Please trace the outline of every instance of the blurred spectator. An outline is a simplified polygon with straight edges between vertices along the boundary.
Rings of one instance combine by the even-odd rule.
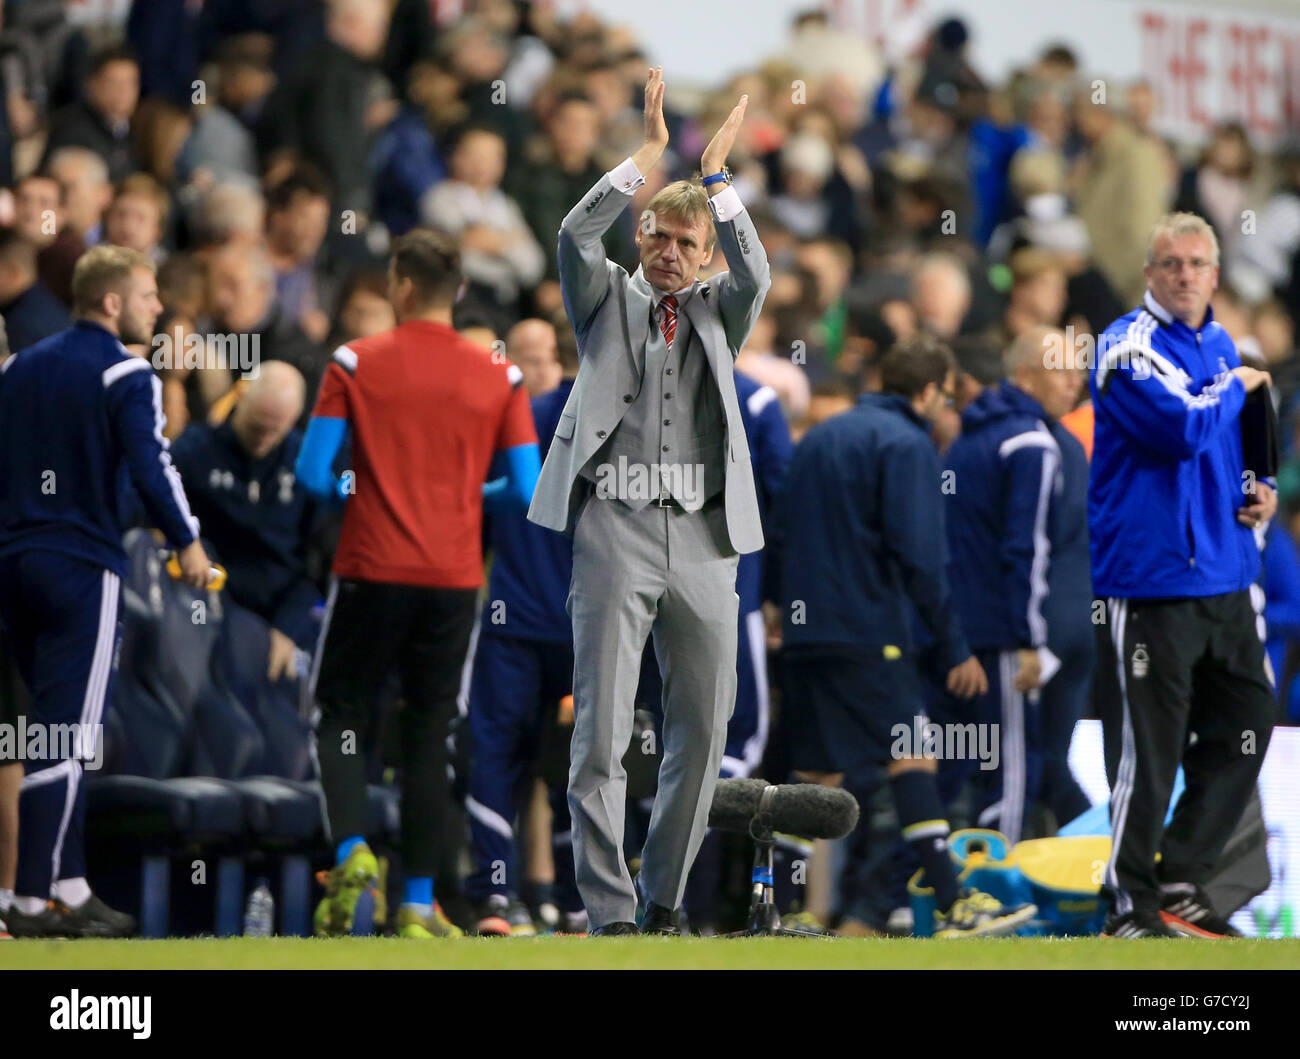
[[[1278,160],[1278,182],[1274,192],[1258,215],[1254,231],[1239,238],[1236,260],[1229,262],[1229,280],[1252,302],[1262,301],[1271,291],[1283,294],[1293,278],[1294,263],[1300,251],[1300,142],[1287,147]],[[1300,311],[1300,302],[1293,300],[1291,306],[1292,315]]]
[[[456,237],[461,245],[464,273],[472,287],[469,296],[495,317],[509,317],[523,288],[534,286],[543,276],[546,266],[544,253],[529,228],[517,203],[499,188],[507,164],[505,139],[489,128],[471,127],[458,139],[450,160],[451,177],[432,188],[422,204],[422,217],[428,225]]]
[[[297,322],[313,341],[323,341],[328,333],[334,293],[332,280],[322,273],[319,260],[330,222],[329,188],[311,168],[301,167],[273,187],[267,195],[266,234],[267,248],[276,271],[277,300],[282,313]]]
[[[0,311],[8,336],[8,348],[16,353],[71,325],[71,318],[65,307],[37,277],[36,252],[32,244],[15,230],[0,230]]]
[[[333,331],[327,344],[330,350],[355,339],[369,337],[396,326],[395,312],[387,297],[387,276],[381,269],[365,269],[356,271],[344,286],[337,303],[337,312]]]
[[[207,332],[249,336],[249,344],[262,364],[274,360],[285,360],[301,372],[306,383],[307,400],[300,414],[300,427],[304,426],[328,360],[320,346],[310,340],[297,323],[281,311],[275,300],[275,273],[270,257],[264,248],[231,243],[217,248],[208,256],[209,311],[212,317]]]
[[[531,397],[537,397],[558,387],[562,377],[562,367],[559,358],[556,327],[546,320],[533,318],[520,321],[507,333],[505,356],[523,372],[523,382]]]
[[[193,127],[177,158],[177,176],[186,182],[202,174],[210,174],[212,180],[255,179],[258,172],[255,141],[252,131],[263,103],[276,81],[269,64],[270,42],[254,34],[225,40],[217,58],[215,98],[209,98],[196,109]]]
[[[108,171],[108,179],[115,182],[124,178],[137,166],[130,138],[131,120],[139,101],[140,70],[132,51],[121,47],[111,47],[96,54],[92,61],[83,100],[69,104],[52,115],[44,156],[46,166],[60,150],[67,147],[81,147],[93,151],[103,159]]]
[[[1115,99],[1108,104],[1093,104],[1086,88],[1081,91],[1076,104],[1075,119],[1087,148],[1073,177],[1078,216],[1087,227],[1095,261],[1108,282],[1126,305],[1138,305],[1146,288],[1144,269],[1147,235],[1167,209],[1170,193],[1159,152],[1138,134],[1117,108]]]
[[[1011,162],[1010,175],[1011,192],[1020,206],[1021,215],[1004,223],[995,230],[988,244],[987,254],[991,261],[1004,261],[1016,250],[1028,246],[1059,253],[1087,256],[1089,247],[1087,227],[1072,212],[1065,191],[1065,174],[1063,158],[1054,151],[1025,149],[1017,153]]]
[[[306,56],[300,68],[272,91],[259,121],[260,146],[265,153],[272,147],[294,147],[308,160],[319,166],[334,189],[336,209],[366,212],[371,206],[367,161],[372,137],[395,113],[391,87],[378,67],[388,30],[389,6],[385,0],[336,0],[326,8],[326,38]]]
[[[108,165],[100,154],[88,148],[69,145],[49,154],[45,169],[58,184],[61,191],[64,223],[67,229],[88,247],[100,243],[102,236],[102,217],[112,198],[113,192]]]
[[[1188,168],[1182,173],[1173,210],[1194,213],[1210,222],[1219,240],[1222,260],[1232,261],[1235,257],[1242,230],[1243,212],[1247,204],[1251,178],[1255,168],[1255,154],[1244,126],[1237,122],[1224,122],[1214,128],[1196,166]]]
[[[321,594],[305,575],[304,562],[316,507],[294,477],[294,466],[303,437],[294,426],[302,414],[305,398],[303,377],[292,365],[274,361],[263,364],[257,378],[252,380],[227,420],[217,427],[201,422],[191,424],[172,446],[172,460],[181,474],[192,508],[216,557],[228,570],[227,592],[234,601],[261,616],[272,626],[268,678],[293,677],[294,644],[309,650],[318,631],[311,613]]]
[[[111,244],[126,246],[145,254],[157,263],[166,257],[161,245],[170,206],[169,198],[164,188],[152,177],[144,173],[134,173],[120,183],[104,218],[105,240]]]
[[[1013,255],[1010,262],[1012,280],[1004,322],[1004,328],[1008,339],[1013,339],[1033,328],[1044,326],[1057,326],[1062,323],[1067,301],[1067,282],[1064,270],[1056,256],[1038,249],[1026,248]]]
[[[961,261],[951,254],[933,253],[923,258],[913,276],[912,301],[921,329],[940,339],[949,339],[958,334],[971,306],[971,284],[967,270]]]
[[[538,244],[546,250],[545,276],[550,280],[558,277],[554,248],[561,223],[570,208],[599,178],[608,167],[596,155],[601,139],[601,122],[599,110],[588,98],[575,92],[559,97],[545,123],[545,137],[533,142],[526,152],[525,163],[516,170],[511,190]],[[614,226],[606,237],[606,250],[611,259],[628,265],[637,259],[630,235],[630,228],[636,220],[629,210],[626,224]]]

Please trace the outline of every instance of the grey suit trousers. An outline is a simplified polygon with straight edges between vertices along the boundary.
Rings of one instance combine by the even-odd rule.
[[[730,547],[720,495],[695,512],[652,504],[636,512],[618,500],[591,497],[579,513],[573,537],[573,571],[568,606],[575,636],[574,717],[568,797],[572,820],[577,882],[592,927],[634,919],[637,899],[623,856],[626,775],[622,762],[633,732],[634,704],[645,640],[652,632],[663,683],[663,756],[639,880],[645,897],[671,910],[680,907],[688,874],[703,838],[736,695],[736,659],[739,598],[735,590],[738,556]]]

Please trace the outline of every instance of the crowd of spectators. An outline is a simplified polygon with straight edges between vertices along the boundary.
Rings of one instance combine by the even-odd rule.
[[[457,328],[508,353],[536,395],[560,382],[558,342],[570,342],[556,274],[555,238],[563,216],[590,186],[639,145],[645,68],[664,59],[656,44],[587,12],[560,19],[546,2],[465,0],[454,19],[433,21],[428,0],[298,0],[262,5],[223,0],[137,0],[100,24],[73,18],[74,3],[10,0],[0,35],[0,307],[14,352],[68,325],[72,266],[85,249],[105,241],[132,247],[156,260],[169,358],[147,349],[162,377],[167,429],[193,507],[232,569],[231,592],[279,630],[272,661],[282,677],[314,642],[309,618],[326,570],[330,536],[287,474],[333,349],[394,325],[383,268],[389,241],[418,224],[455,236],[468,282],[455,311]],[[1300,527],[1296,331],[1300,315],[1300,148],[1283,146],[1267,157],[1235,122],[1218,124],[1202,143],[1169,143],[1152,124],[1159,105],[1147,83],[1097,83],[1065,43],[1046,47],[1001,85],[988,82],[967,58],[968,28],[956,19],[937,25],[910,55],[886,55],[810,11],[795,18],[786,47],[726,81],[668,87],[669,152],[605,241],[609,258],[633,271],[635,219],[660,186],[691,174],[706,138],[743,92],[750,104],[730,166],[772,263],[772,288],[736,368],[775,390],[795,438],[877,386],[877,359],[897,341],[925,332],[950,344],[962,369],[956,404],[935,425],[941,449],[959,433],[962,403],[1003,376],[1002,353],[1014,338],[1043,325],[1094,336],[1141,300],[1147,234],[1169,208],[1194,210],[1214,225],[1222,251],[1222,282],[1212,308],[1244,356],[1272,370],[1286,444],[1276,545],[1293,556]],[[1300,577],[1267,586],[1284,706],[1300,662]],[[204,476],[206,454],[217,448],[243,453],[259,495],[232,497],[227,483]],[[271,493],[283,499],[273,534],[254,508]],[[251,382],[232,353],[252,349],[263,375]]]

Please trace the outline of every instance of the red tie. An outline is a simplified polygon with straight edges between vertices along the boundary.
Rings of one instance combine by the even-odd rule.
[[[663,310],[660,327],[670,352],[671,351],[675,335],[677,319],[677,301],[674,295],[668,294],[662,299],[660,304]]]

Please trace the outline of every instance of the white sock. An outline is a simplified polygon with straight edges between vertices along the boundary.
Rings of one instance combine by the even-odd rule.
[[[90,897],[92,893],[87,880],[83,877],[68,879],[60,879],[53,886],[53,896],[71,908],[76,908],[85,903]]]
[[[14,891],[11,889],[0,889],[0,914],[8,910],[14,898]]]
[[[32,916],[40,914],[47,907],[48,899],[19,895],[15,895],[12,901],[11,907],[15,908],[24,915]]]
[[[414,910],[420,917],[426,919],[432,916],[433,909],[432,905],[407,902],[403,902],[403,907]]]

